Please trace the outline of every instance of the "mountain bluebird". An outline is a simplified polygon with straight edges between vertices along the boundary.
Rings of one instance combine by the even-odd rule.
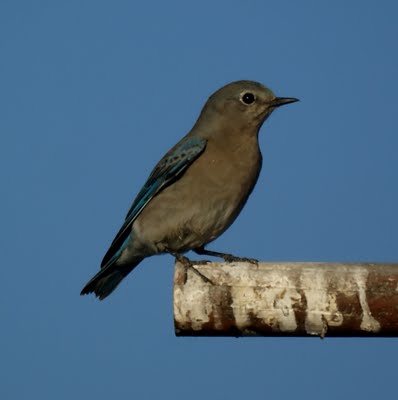
[[[146,257],[167,252],[184,261],[188,260],[182,254],[190,250],[200,254],[223,257],[227,261],[240,259],[231,255],[207,250],[204,247],[223,233],[233,222],[241,211],[256,183],[262,164],[262,158],[258,141],[258,132],[264,121],[277,107],[298,101],[294,98],[276,97],[272,91],[259,83],[251,81],[238,81],[226,85],[214,93],[207,101],[191,131],[176,144],[158,163],[134,201],[121,228],[104,257],[100,270],[84,287],[81,294],[94,293],[101,300],[108,296],[129,273]]]

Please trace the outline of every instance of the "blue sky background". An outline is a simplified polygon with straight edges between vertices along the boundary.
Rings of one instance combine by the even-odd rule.
[[[253,398],[266,399],[353,399],[394,398],[396,392],[398,344],[396,339],[176,338],[173,331],[172,298],[173,259],[168,255],[145,260],[106,302],[78,295],[82,287],[95,272],[134,197],[157,161],[192,125],[207,97],[220,86],[235,79],[255,79],[271,87],[278,95],[298,97],[301,102],[276,111],[261,130],[264,167],[257,186],[240,218],[211,248],[270,261],[398,261],[398,131],[397,126],[398,94],[398,4],[393,1],[281,1],[169,1],[165,2],[103,1],[0,1],[0,174],[1,184],[0,399],[24,399],[225,399]]]

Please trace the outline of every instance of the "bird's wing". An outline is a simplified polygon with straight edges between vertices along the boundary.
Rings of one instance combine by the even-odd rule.
[[[183,140],[168,152],[155,167],[148,179],[134,201],[128,212],[124,223],[112,243],[101,264],[101,268],[107,265],[124,247],[127,243],[131,225],[149,202],[163,189],[178,178],[205,149],[207,141],[199,137],[189,137]]]

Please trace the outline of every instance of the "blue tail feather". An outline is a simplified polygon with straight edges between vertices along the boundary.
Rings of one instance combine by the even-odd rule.
[[[93,293],[101,300],[102,300],[111,294],[116,288],[123,279],[144,259],[142,257],[138,257],[133,260],[127,265],[118,265],[114,263],[106,266],[99,271],[85,286],[81,291],[81,295]]]

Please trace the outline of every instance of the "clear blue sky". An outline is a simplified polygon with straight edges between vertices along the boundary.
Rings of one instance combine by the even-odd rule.
[[[394,398],[396,391],[398,348],[396,339],[291,339],[175,338],[173,329],[172,302],[173,259],[167,255],[146,260],[105,302],[78,295],[81,287],[96,271],[133,198],[160,157],[191,127],[206,99],[218,87],[232,80],[251,79],[264,83],[281,96],[299,97],[301,102],[276,111],[262,129],[260,140],[265,163],[257,187],[236,223],[211,248],[265,260],[320,261],[398,261],[398,131],[397,126],[398,94],[398,2],[350,1],[321,2],[311,1],[157,1],[0,1],[0,174],[1,184],[0,399],[26,399],[240,399],[353,399]]]

